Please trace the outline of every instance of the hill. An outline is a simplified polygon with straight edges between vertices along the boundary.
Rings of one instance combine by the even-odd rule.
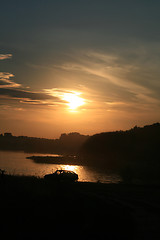
[[[138,178],[143,176],[145,179],[159,179],[160,171],[159,147],[160,145],[160,123],[155,123],[155,124],[142,127],[135,127],[129,130],[125,131],[121,131],[109,132],[97,134],[92,136],[86,141],[81,149],[81,156],[83,159],[87,159],[87,163],[104,169],[110,169],[121,172],[124,178],[131,180],[138,177]]]
[[[59,139],[52,139],[38,138],[23,136],[14,136],[10,133],[5,133],[0,135],[0,150],[21,151],[27,152],[46,153],[77,153],[82,145],[88,138],[90,136],[82,135],[81,134],[76,132],[71,132],[73,133],[65,134],[67,133],[61,134],[61,135]]]

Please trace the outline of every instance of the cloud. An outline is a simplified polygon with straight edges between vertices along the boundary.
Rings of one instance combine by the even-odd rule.
[[[29,87],[25,88],[20,84],[15,82],[13,79],[14,75],[12,73],[6,72],[0,72],[0,98],[3,103],[4,106],[8,106],[8,102],[16,104],[15,103],[15,101],[19,103],[20,104],[41,105],[50,106],[55,106],[64,102],[58,95],[54,95],[56,96],[50,94],[49,90],[44,92],[44,91],[37,92],[31,91],[28,90]],[[12,54],[0,54],[0,60],[8,59],[12,57]]]
[[[11,54],[0,54],[0,60],[3,60],[12,58],[13,55]]]
[[[68,101],[71,105],[73,104],[74,106],[74,102],[77,101],[78,101],[78,105],[76,106],[82,106],[84,104],[89,103],[89,100],[85,99],[82,95],[82,92],[75,90],[68,89],[62,88],[54,88],[50,89],[44,89],[45,92],[51,96],[57,97],[61,99],[61,102],[67,104],[68,106]]]
[[[78,92],[73,90],[61,88],[52,88],[50,89],[44,89],[44,93],[45,92],[51,96],[61,97],[65,94],[67,93],[68,94],[78,94]],[[80,91],[79,94],[81,94]]]
[[[21,86],[22,85],[15,82],[14,81],[14,80],[10,78],[13,78],[15,76],[11,73],[5,72],[0,72],[0,88],[20,88]],[[3,60],[12,58],[12,54],[0,54],[0,60]]]
[[[160,75],[160,71],[158,66],[159,60],[158,54],[154,56],[150,54],[153,46],[148,47],[146,46],[141,47],[139,46],[136,50],[129,49],[122,51],[110,53],[106,51],[102,52],[94,51],[90,50],[86,51],[81,51],[77,52],[72,56],[71,60],[55,66],[56,69],[60,69],[60,71],[65,71],[67,75],[72,74],[77,75],[77,78],[81,79],[81,84],[84,78],[87,83],[83,83],[89,88],[95,89],[97,92],[96,100],[99,94],[99,101],[104,102],[108,101],[117,102],[124,102],[128,104],[133,104],[133,103],[141,105],[148,104],[157,104],[160,100],[160,95],[158,92],[160,88],[160,84],[159,79]],[[158,53],[160,53],[160,49],[156,48]],[[118,103],[116,107],[119,107]]]
[[[57,98],[55,97],[53,97],[43,93],[39,93],[27,91],[24,90],[10,89],[1,88],[0,91],[0,95],[5,95],[6,97],[6,95],[13,98],[17,98],[22,99],[20,98],[35,100],[41,100],[52,99],[57,100]]]
[[[10,73],[4,72],[0,72],[0,88],[17,88],[22,87],[20,86],[22,85],[17,83],[10,79],[14,77],[14,75]]]
[[[57,104],[65,103],[57,96],[52,96],[47,94],[43,92],[33,92],[20,89],[14,89],[4,88],[0,88],[0,97],[3,101],[8,102],[10,99],[10,101],[14,101],[16,100],[20,103],[24,104],[37,105],[54,106],[59,105]]]

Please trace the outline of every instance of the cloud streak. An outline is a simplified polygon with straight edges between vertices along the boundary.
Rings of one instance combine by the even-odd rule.
[[[63,99],[62,101],[58,96],[52,96],[43,92],[33,92],[20,89],[14,89],[4,88],[0,88],[0,98],[7,103],[9,101],[7,100],[14,101],[18,101],[19,103],[32,105],[47,106],[51,106],[53,107],[64,103]]]
[[[12,73],[6,72],[0,72],[0,94],[1,102],[2,100],[4,102],[4,106],[8,106],[8,101],[14,101],[12,102],[18,101],[19,103],[23,103],[35,105],[47,105],[51,104],[54,105],[53,101],[54,102],[59,101],[61,100],[56,97],[54,97],[41,92],[34,92],[25,90],[21,84],[17,83],[13,80],[14,75]],[[8,59],[12,57],[12,54],[0,54],[0,60],[3,60]]]
[[[156,62],[152,65],[153,57],[151,62],[149,58],[150,53],[145,50],[143,46],[143,51],[139,49],[139,54],[137,49],[133,55],[133,51],[120,53],[120,52],[110,54],[106,52],[90,51],[81,52],[74,54],[74,57],[72,57],[72,61],[65,62],[60,65],[56,65],[55,68],[66,72],[66,74],[73,74],[78,76],[82,79],[85,77],[88,81],[84,84],[89,88],[93,88],[99,97],[99,102],[115,102],[114,108],[117,102],[124,102],[123,106],[130,104],[136,104],[138,108],[145,105],[149,107],[152,105],[156,105],[157,106],[160,102],[160,98],[159,94],[156,94],[157,88],[160,89],[160,84],[159,79],[160,73],[159,68]],[[117,104],[117,108],[119,108],[120,104]],[[98,97],[96,97],[96,98],[98,102]],[[146,59],[148,60],[146,64]]]
[[[30,91],[26,90],[28,88],[24,88],[21,84],[17,83],[13,80],[14,76],[12,73],[6,72],[0,72],[0,95],[1,103],[3,100],[3,105],[8,107],[8,100],[11,104],[11,100],[14,104],[16,101],[21,104],[37,105],[42,106],[50,106],[52,107],[65,102],[60,98],[61,97],[57,94],[53,95],[52,93],[51,95],[51,90],[45,91],[43,90],[39,92]],[[0,60],[8,59],[12,57],[12,54],[0,54]]]
[[[21,84],[19,84],[13,81],[11,78],[15,77],[14,76],[13,74],[5,72],[0,72],[0,88],[20,88],[21,86]]]
[[[0,54],[0,60],[11,59],[13,55],[11,54]]]
[[[20,88],[21,86],[22,85],[15,82],[14,81],[14,80],[10,78],[13,78],[15,76],[11,73],[5,72],[0,72],[0,89],[3,88]],[[0,60],[3,60],[12,58],[12,54],[0,54]]]

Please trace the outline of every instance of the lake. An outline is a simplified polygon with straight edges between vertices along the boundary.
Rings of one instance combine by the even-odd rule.
[[[5,169],[7,174],[18,175],[36,176],[40,177],[44,177],[45,174],[51,173],[59,169],[67,170],[71,170],[77,173],[79,177],[79,181],[95,182],[99,181],[105,183],[119,183],[121,180],[120,176],[112,173],[110,172],[104,172],[95,168],[94,168],[87,166],[70,165],[54,164],[44,164],[36,163],[32,160],[30,159],[26,159],[26,157],[28,157],[32,155],[37,156],[58,156],[55,154],[33,154],[21,152],[4,151],[0,151],[0,169]]]

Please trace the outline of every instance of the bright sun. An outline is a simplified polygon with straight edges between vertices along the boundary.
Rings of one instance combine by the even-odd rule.
[[[64,99],[67,103],[67,106],[68,104],[70,110],[76,110],[76,109],[84,104],[85,104],[85,102],[83,98],[82,98],[78,96],[82,93],[78,93],[74,92],[76,93],[64,93],[63,97],[63,101]]]

